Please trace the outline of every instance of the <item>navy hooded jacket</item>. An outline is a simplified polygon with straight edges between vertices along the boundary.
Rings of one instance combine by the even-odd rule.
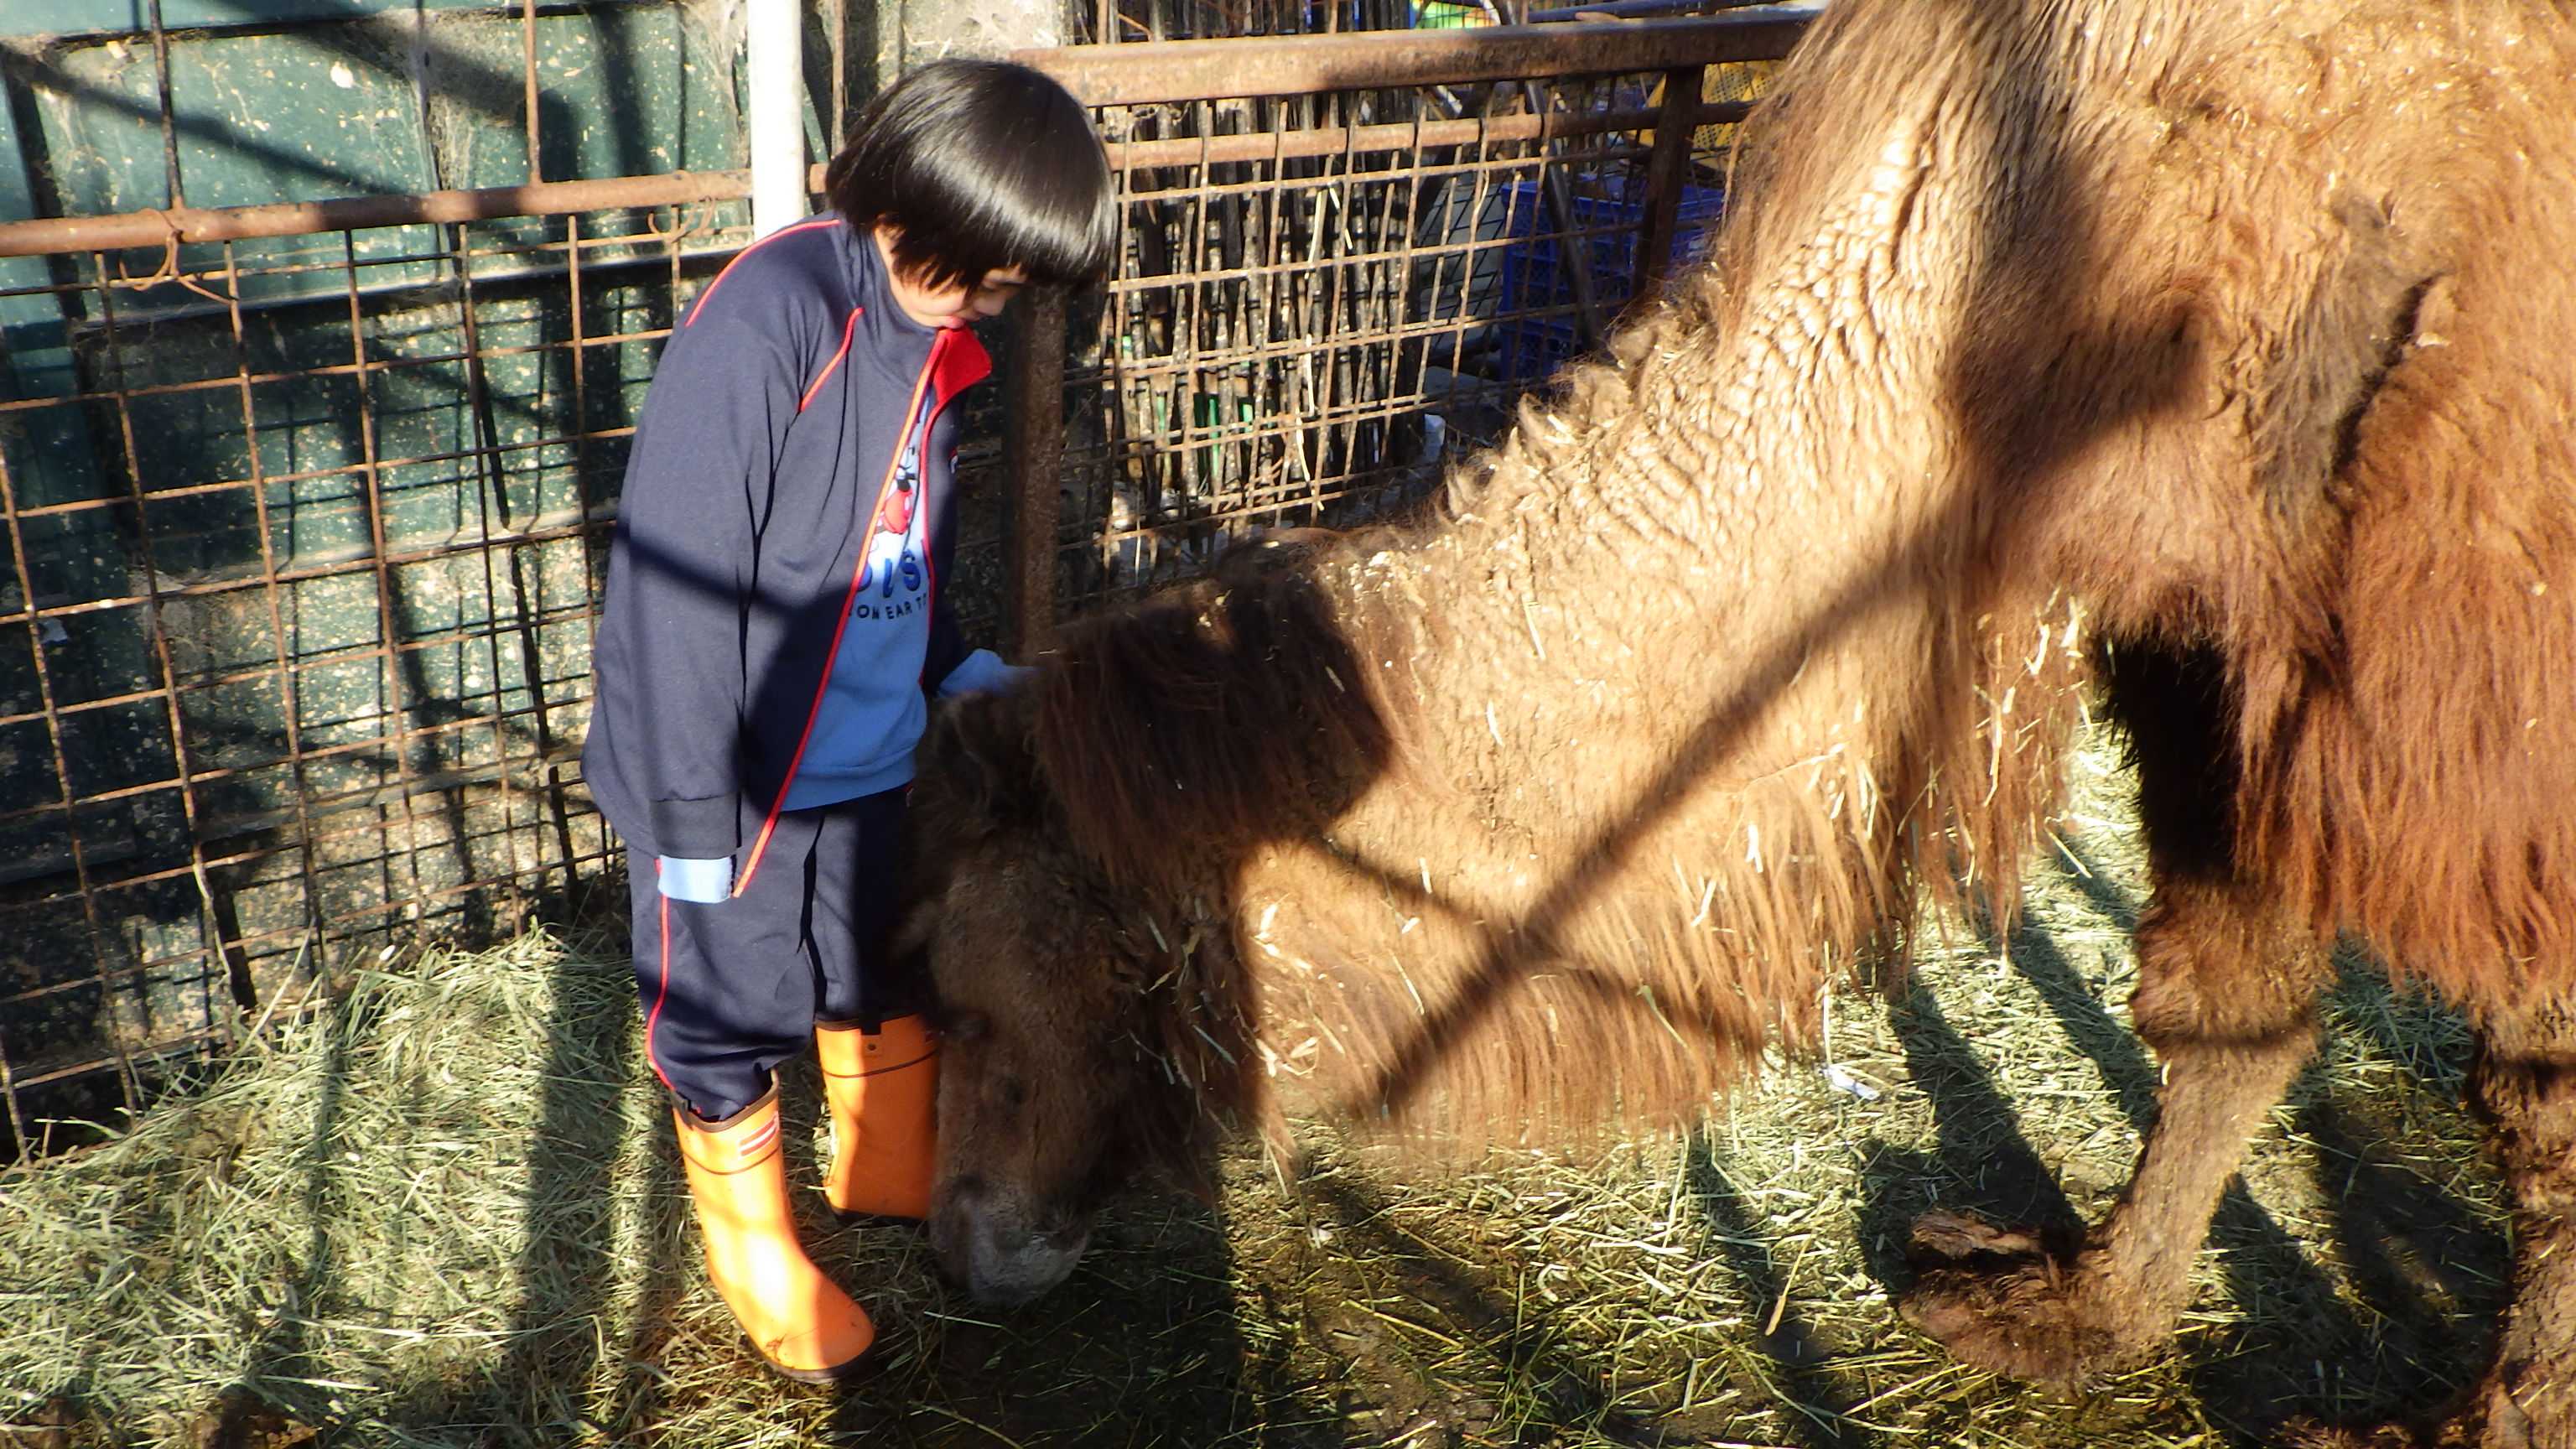
[[[1001,665],[981,650],[970,664],[938,585],[953,555],[954,399],[990,373],[989,357],[970,331],[924,327],[899,310],[874,241],[832,215],[789,226],[755,243],[718,274],[672,330],[639,419],[615,530],[594,659],[595,705],[582,763],[595,801],[631,846],[652,855],[703,860],[737,855],[747,882],[775,815],[908,784],[930,688],[980,685]]]

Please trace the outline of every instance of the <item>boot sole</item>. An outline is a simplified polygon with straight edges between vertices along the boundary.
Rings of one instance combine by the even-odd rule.
[[[753,1345],[755,1353],[771,1371],[794,1382],[818,1386],[846,1385],[861,1377],[872,1364],[869,1354],[863,1351],[860,1355],[839,1365],[822,1369],[804,1369],[792,1368],[766,1356]]]
[[[833,1219],[843,1227],[908,1225],[918,1227],[926,1226],[926,1218],[901,1214],[883,1213],[861,1209],[842,1209],[829,1206],[828,1210]]]

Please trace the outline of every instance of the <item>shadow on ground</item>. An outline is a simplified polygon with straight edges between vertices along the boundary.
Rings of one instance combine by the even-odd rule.
[[[2215,1214],[2207,1247],[2218,1259],[2219,1302],[2204,1290],[2173,1345],[2204,1416],[2236,1443],[2261,1444],[2295,1419],[2362,1426],[2415,1415],[2473,1381],[2484,1364],[2509,1265],[2506,1239],[2417,1161],[2409,1146],[2427,1116],[2456,1111],[2462,1066],[2384,1032],[2390,1011],[2328,1010],[2346,1031],[2359,1022],[2370,1053],[2403,1064],[2398,1091],[2365,1094],[2340,1084],[2318,1063],[2297,1079],[2286,1105],[2291,1133],[2311,1148],[2316,1221],[2283,1222],[2235,1178]],[[1917,980],[1887,1006],[1915,1087],[1930,1099],[1940,1147],[1931,1154],[1875,1146],[1861,1225],[1870,1275],[1896,1298],[1912,1281],[1903,1253],[1909,1224],[1930,1207],[1970,1211],[1999,1223],[2038,1228],[2052,1244],[2078,1245],[2086,1225],[2024,1133],[2015,1089],[1995,1078],[1975,1022],[1954,1022],[1927,984]],[[2007,943],[1988,933],[1982,944],[2032,987],[2075,1052],[2093,1065],[2130,1128],[2143,1131],[2155,1120],[2158,1073],[2152,1055],[2048,930],[2027,915]],[[2109,875],[2069,848],[2061,884],[2125,931],[2135,928],[2139,906]],[[2347,963],[2333,1001],[2386,1000],[2387,982],[2366,965]],[[2116,1425],[2127,1416],[2099,1396],[2068,1410]]]

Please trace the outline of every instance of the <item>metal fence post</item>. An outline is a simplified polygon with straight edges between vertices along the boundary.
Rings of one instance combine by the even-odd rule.
[[[1003,576],[1004,648],[1009,659],[1024,663],[1050,640],[1055,615],[1055,558],[1061,502],[1060,488],[1064,427],[1063,383],[1068,296],[1062,286],[1035,288],[1011,349],[1004,441],[1005,470],[1013,485],[1004,523],[1005,570]]]
[[[1648,161],[1648,192],[1644,224],[1640,234],[1634,298],[1644,302],[1660,293],[1668,271],[1682,194],[1689,178],[1692,145],[1700,114],[1705,67],[1693,66],[1665,71],[1663,95]]]

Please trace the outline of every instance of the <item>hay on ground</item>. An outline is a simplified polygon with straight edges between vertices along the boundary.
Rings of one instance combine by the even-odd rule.
[[[2458,1020],[2356,971],[2335,997],[2330,1047],[2283,1108],[2221,1215],[2174,1350],[2073,1405],[1954,1366],[1893,1316],[1905,1224],[1933,1203],[2037,1222],[2098,1216],[2116,1193],[2153,1100],[2154,1064],[2123,1024],[2140,864],[2120,770],[2097,742],[2017,936],[1999,943],[1958,922],[1901,1001],[1836,996],[1826,1063],[1785,1064],[1688,1140],[1638,1140],[1583,1163],[1513,1158],[1444,1182],[1408,1182],[1314,1126],[1315,1172],[1287,1199],[1247,1152],[1231,1159],[1216,1209],[1142,1192],[1105,1222],[1074,1281],[1036,1307],[993,1319],[945,1290],[916,1231],[831,1228],[809,1192],[816,1255],[866,1302],[884,1330],[879,1369],[847,1395],[781,1384],[759,1371],[704,1281],[660,1102],[638,1057],[628,975],[613,943],[536,934],[486,954],[429,951],[383,963],[105,1148],[0,1175],[0,1423],[43,1445],[806,1444],[1459,1446],[1497,1444],[2157,1446],[2233,1444],[2291,1415],[2358,1418],[2424,1402],[2474,1374],[2503,1270],[2503,1207],[2455,1100],[2468,1043]],[[788,1092],[802,1181],[812,1183],[813,1084],[798,1074]]]

